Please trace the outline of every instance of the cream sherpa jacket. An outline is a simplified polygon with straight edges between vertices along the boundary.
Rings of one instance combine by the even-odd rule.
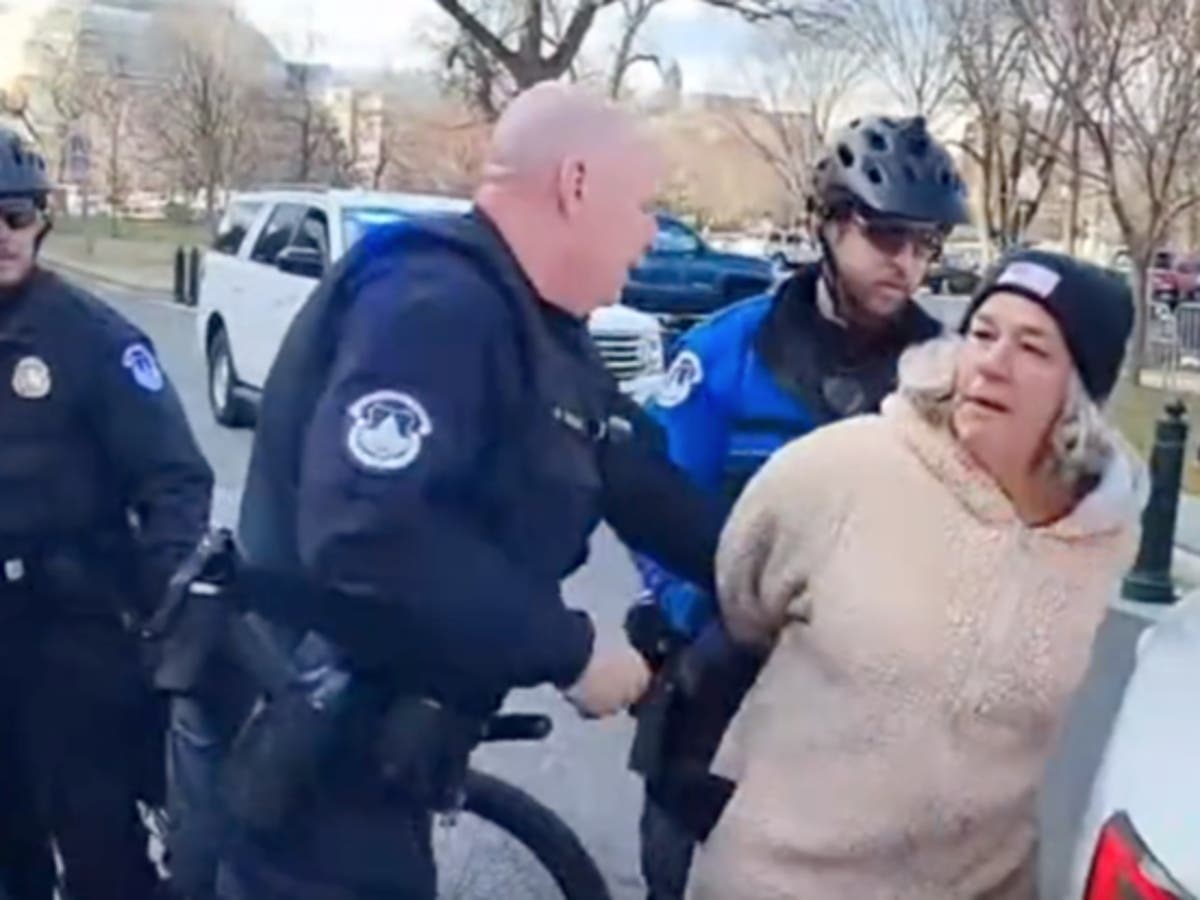
[[[1095,632],[1134,555],[1146,485],[1144,467],[1123,447],[1103,478],[1067,517],[1045,528],[1026,527],[998,487],[947,433],[924,422],[901,396],[893,394],[880,414],[837,423],[787,446],[750,482],[723,535],[717,567],[722,609],[732,634],[745,643],[774,644],[769,660],[722,743],[713,768],[739,786],[712,835],[696,856],[689,886],[689,900],[884,900],[968,900],[972,898],[1026,898],[1034,896],[1035,796],[1069,699],[1085,673]]]

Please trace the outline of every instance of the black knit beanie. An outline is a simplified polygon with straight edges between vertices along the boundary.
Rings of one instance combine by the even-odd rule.
[[[1023,296],[1043,307],[1057,322],[1088,394],[1096,402],[1102,402],[1110,395],[1117,381],[1134,320],[1133,295],[1125,280],[1098,267],[1066,255],[1036,250],[1022,250],[1008,255],[990,270],[972,299],[960,329],[965,334],[975,313],[993,293],[1007,291]]]

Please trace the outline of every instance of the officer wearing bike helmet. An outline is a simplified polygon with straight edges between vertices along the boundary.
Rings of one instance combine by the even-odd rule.
[[[766,459],[783,444],[837,419],[875,410],[894,384],[898,357],[907,346],[936,336],[941,326],[911,300],[952,226],[969,221],[965,188],[948,153],[929,135],[924,119],[871,116],[854,120],[836,134],[813,171],[811,203],[823,260],[801,268],[770,294],[746,300],[719,313],[686,334],[652,410],[666,431],[670,455],[699,485],[732,500]],[[652,900],[682,896],[695,835],[717,810],[696,800],[704,792],[677,776],[676,758],[687,760],[691,770],[702,774],[731,713],[757,671],[757,660],[740,657],[724,642],[711,594],[646,559],[637,560],[652,603],[638,608],[629,621],[632,629],[668,634],[667,644],[690,644],[693,659],[710,653],[729,662],[709,671],[717,696],[705,688],[692,700],[645,705],[639,737],[651,746],[649,765],[639,765],[647,781],[647,801],[642,823],[642,866]]]
[[[47,203],[51,189],[44,160],[13,132],[0,126],[0,685],[0,869],[0,885],[20,900],[51,900],[57,884],[51,839],[63,862],[66,892],[75,900],[142,900],[161,890],[146,854],[147,838],[136,803],[150,787],[146,774],[162,770],[161,709],[149,690],[132,625],[155,604],[177,563],[187,555],[207,524],[212,477],[148,338],[99,299],[36,264],[37,251],[51,226]]]

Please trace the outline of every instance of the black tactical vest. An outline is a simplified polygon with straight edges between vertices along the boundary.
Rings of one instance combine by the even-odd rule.
[[[494,390],[506,427],[469,483],[460,487],[459,507],[470,509],[471,522],[516,561],[555,583],[585,559],[589,534],[599,522],[601,481],[596,446],[608,438],[613,425],[608,416],[611,380],[587,342],[582,324],[578,341],[550,326],[541,305],[491,226],[475,216],[421,221],[363,240],[324,280],[292,324],[267,381],[239,522],[239,538],[248,557],[257,564],[296,572],[301,568],[297,546],[298,484],[305,433],[337,352],[341,317],[357,293],[357,276],[371,259],[393,253],[418,253],[431,248],[450,251],[465,264],[476,267],[497,291],[480,302],[504,302],[515,329],[520,371],[498,373]]]

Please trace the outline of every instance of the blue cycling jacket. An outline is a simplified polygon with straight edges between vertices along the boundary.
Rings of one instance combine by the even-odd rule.
[[[699,485],[724,496],[730,504],[763,463],[780,447],[818,427],[849,415],[874,411],[894,386],[898,357],[907,346],[931,338],[940,332],[939,323],[910,302],[889,331],[865,337],[852,331],[818,303],[819,269],[805,266],[772,293],[745,300],[713,316],[684,335],[663,387],[649,408],[666,432],[670,458]],[[713,596],[646,558],[637,557],[637,564],[645,585],[659,603],[674,628],[693,637],[716,611]]]

